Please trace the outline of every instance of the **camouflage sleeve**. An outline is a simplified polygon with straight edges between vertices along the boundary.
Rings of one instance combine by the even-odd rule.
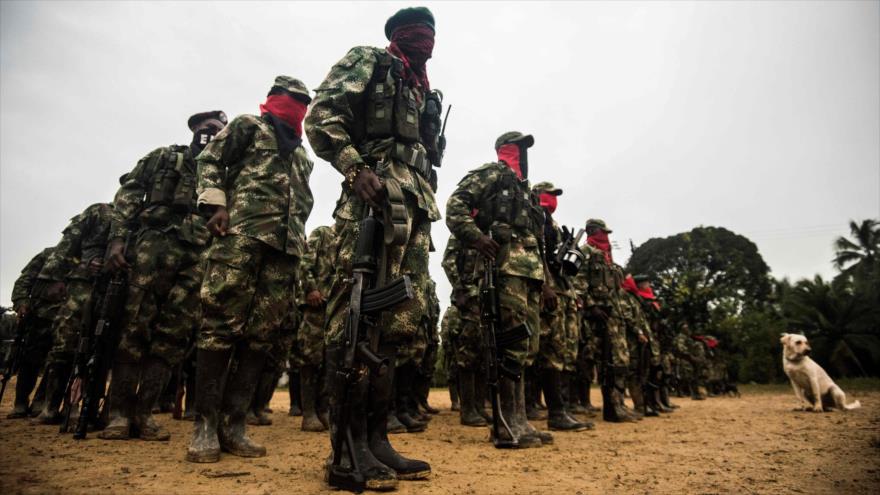
[[[448,242],[442,258],[441,265],[452,287],[453,293],[464,289],[457,265],[457,260],[458,252],[456,239],[451,237]]]
[[[81,245],[84,234],[87,230],[90,217],[86,211],[73,218],[62,234],[62,238],[48,257],[38,276],[39,279],[55,281],[63,281],[65,277],[81,254]]]
[[[488,188],[497,178],[486,166],[468,174],[459,184],[447,202],[446,215],[446,222],[447,226],[454,236],[460,241],[462,246],[470,246],[484,234],[478,227],[471,214],[477,206],[477,201],[481,198]]]
[[[344,174],[353,167],[364,162],[354,144],[355,126],[364,120],[362,114],[365,104],[365,93],[375,68],[376,58],[370,47],[356,47],[349,51],[347,55],[334,65],[325,79],[318,88],[305,122],[305,130],[310,144],[316,155],[331,163],[334,168]]]
[[[16,280],[13,287],[11,298],[13,302],[13,306],[17,308],[29,299],[30,295],[38,276],[48,257],[51,251],[50,249],[45,249],[31,259],[21,272],[20,276]]]
[[[316,271],[317,269],[317,255],[322,248],[319,229],[315,229],[309,235],[307,243],[307,248],[302,256],[301,265],[301,272],[302,285],[304,294],[308,294],[313,291],[319,290]]]
[[[212,139],[196,159],[197,163],[198,198],[197,203],[199,210],[206,206],[227,206],[227,191],[240,171],[242,164],[241,158],[244,152],[253,140],[255,127],[249,116],[238,116],[231,122]]]
[[[152,176],[156,173],[161,159],[164,154],[165,148],[158,148],[147,155],[138,162],[134,169],[120,180],[121,186],[118,190],[114,199],[114,206],[111,223],[110,238],[125,238],[130,231],[130,225],[142,208],[146,199],[146,193],[150,188]]]

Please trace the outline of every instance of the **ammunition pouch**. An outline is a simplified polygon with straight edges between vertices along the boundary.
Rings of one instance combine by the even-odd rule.
[[[155,175],[152,186],[147,196],[147,206],[159,205],[167,206],[176,211],[190,211],[194,206],[196,198],[196,174],[190,165],[193,160],[187,160],[187,155],[185,147],[174,147],[171,152],[164,154],[160,159],[159,169]]]
[[[411,227],[411,221],[407,212],[404,194],[398,182],[393,179],[386,179],[385,183],[387,203],[383,209],[384,239],[385,245],[402,245],[406,244],[409,238]]]
[[[366,127],[365,132],[367,140],[394,137],[406,142],[417,142],[420,138],[420,106],[415,93],[403,83],[403,63],[386,52],[380,56],[367,90],[368,97],[366,115]]]
[[[428,159],[426,151],[398,142],[391,148],[392,157],[405,164],[427,180],[429,180],[431,176],[432,165]]]

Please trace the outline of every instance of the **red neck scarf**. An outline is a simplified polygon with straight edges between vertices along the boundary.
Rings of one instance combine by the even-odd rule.
[[[698,336],[693,336],[694,339],[700,341],[704,343],[711,349],[712,349],[718,346],[719,342],[718,340],[712,337],[708,336],[696,335]]]
[[[268,96],[265,103],[260,105],[261,115],[271,114],[281,120],[293,129],[297,137],[302,137],[302,122],[307,111],[307,104],[304,103],[287,94],[279,93],[281,94],[273,94]]]
[[[652,287],[648,286],[643,289],[641,288],[638,289],[638,294],[643,298],[649,300],[653,300],[657,299],[653,291]]]
[[[635,295],[639,295],[639,291],[637,286],[632,276],[628,274],[620,286],[625,290]]]
[[[426,69],[426,61],[431,58],[434,45],[434,30],[424,24],[417,23],[403,26],[395,30],[391,37],[391,42],[387,49],[391,54],[401,59],[404,65],[404,79],[412,87],[418,87],[430,92],[430,85]]]
[[[610,265],[613,261],[610,241],[606,232],[602,230],[596,230],[594,233],[588,236],[587,243],[591,246],[600,250],[603,251],[605,257],[606,263]]]
[[[547,193],[540,193],[539,195],[540,205],[548,210],[551,214],[555,212],[558,204],[558,197],[555,195]]]
[[[503,162],[508,165],[509,168],[514,171],[519,179],[522,180],[522,172],[520,166],[520,150],[517,144],[510,143],[501,146],[497,151],[498,160]]]

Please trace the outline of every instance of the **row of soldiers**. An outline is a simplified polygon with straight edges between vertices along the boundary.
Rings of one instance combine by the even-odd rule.
[[[425,479],[432,473],[428,461],[404,457],[389,443],[389,430],[423,430],[427,393],[439,343],[436,331],[440,308],[428,268],[432,223],[442,218],[435,195],[445,144],[441,92],[432,89],[425,66],[434,48],[435,20],[428,8],[402,8],[385,23],[386,48],[357,46],[333,66],[313,95],[299,79],[278,75],[257,115],[241,115],[229,122],[222,111],[203,112],[190,118],[191,144],[156,148],[123,177],[113,203],[93,205],[72,221],[58,246],[45,252],[31,284],[17,285],[13,299],[19,316],[40,322],[43,334],[55,336],[45,374],[46,399],[37,420],[55,423],[78,394],[77,376],[94,362],[78,363],[77,355],[100,340],[113,354],[98,372],[100,390],[83,390],[83,401],[103,396],[104,374],[110,374],[103,439],[167,440],[170,434],[152,415],[175,370],[190,369],[194,429],[185,457],[190,462],[217,462],[222,452],[251,458],[267,454],[246,432],[249,412],[258,424],[290,349],[298,366],[304,430],[329,430],[331,445],[325,476],[331,486],[354,491],[393,489],[400,480]],[[535,138],[519,132],[505,132],[494,143],[497,159],[466,174],[446,204],[446,223],[451,232],[443,263],[454,289],[444,340],[452,347],[464,424],[493,423],[490,438],[497,447],[535,447],[554,442],[552,433],[535,429],[527,420],[541,392],[548,404],[550,429],[583,430],[594,427],[573,417],[574,405],[587,406],[591,369],[597,367],[606,421],[633,421],[647,411],[669,410],[665,385],[669,376],[667,335],[647,280],[629,281],[611,257],[610,230],[600,219],[586,222],[587,243],[552,220],[561,190],[544,181],[531,188],[528,154]],[[309,179],[313,166],[302,139],[344,177],[332,227],[320,228],[306,240],[304,226],[314,204]],[[14,415],[23,415],[38,368],[33,365],[19,380]],[[106,327],[90,324],[97,319],[119,329],[108,344]],[[636,411],[624,406],[626,384],[636,402]],[[485,394],[493,405],[491,416],[482,410]],[[122,296],[109,298],[124,279]]]

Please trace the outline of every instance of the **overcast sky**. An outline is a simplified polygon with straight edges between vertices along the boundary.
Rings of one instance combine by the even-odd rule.
[[[880,218],[880,3],[826,2],[429,3],[437,20],[436,49],[428,66],[432,86],[442,90],[453,107],[438,199],[444,212],[446,199],[465,172],[494,159],[493,142],[500,133],[513,129],[534,134],[537,142],[530,152],[531,180],[551,180],[564,189],[556,216],[564,224],[581,226],[587,217],[602,217],[614,231],[619,262],[627,259],[630,245],[704,225],[723,226],[753,239],[776,277],[833,276],[831,241],[846,232],[849,219]],[[221,108],[230,116],[257,111],[276,74],[289,74],[316,88],[334,62],[356,45],[385,46],[383,23],[397,9],[412,3],[3,2],[0,12],[0,303],[8,304],[13,283],[26,262],[42,248],[56,244],[67,221],[91,203],[112,200],[118,178],[154,147],[191,141],[185,120],[195,112]],[[311,181],[316,203],[307,227],[329,224],[341,177],[326,163],[318,159]],[[438,251],[430,261],[444,307],[450,291],[439,261],[449,233],[441,220],[432,230]]]

